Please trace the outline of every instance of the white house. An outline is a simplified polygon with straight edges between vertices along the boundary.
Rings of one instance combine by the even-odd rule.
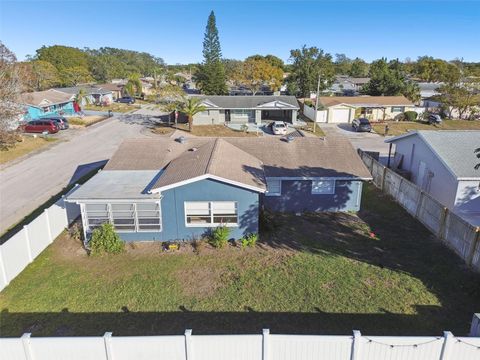
[[[480,131],[429,131],[414,131],[386,140],[387,143],[395,144],[396,148],[391,167],[400,169],[410,176],[410,180],[447,207],[474,225],[480,226],[480,169],[476,170],[475,165],[480,162],[473,150],[480,148]]]

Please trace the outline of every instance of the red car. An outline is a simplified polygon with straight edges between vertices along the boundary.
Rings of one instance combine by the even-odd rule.
[[[59,131],[59,127],[57,123],[55,121],[51,120],[33,120],[24,125],[23,126],[23,130],[24,132],[35,133],[40,133],[47,132],[51,134],[56,133]]]

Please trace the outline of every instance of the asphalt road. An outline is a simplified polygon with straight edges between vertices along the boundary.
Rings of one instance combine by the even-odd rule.
[[[123,139],[148,136],[148,132],[141,132],[144,127],[140,124],[121,121],[115,117],[104,121],[82,130],[74,130],[70,133],[62,136],[66,141],[54,145],[45,151],[37,153],[9,166],[3,167],[0,173],[0,234],[3,232],[64,188],[69,182],[74,182],[79,178],[109,159]]]

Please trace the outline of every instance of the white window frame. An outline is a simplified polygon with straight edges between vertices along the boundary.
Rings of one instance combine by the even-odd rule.
[[[239,227],[238,220],[239,216],[238,209],[238,201],[203,201],[197,200],[199,201],[184,201],[184,221],[186,227],[198,227],[202,228],[207,227],[216,227],[220,226],[233,227]],[[208,203],[210,223],[198,223],[196,224],[188,223],[187,218],[187,203],[195,203],[197,202],[204,203]],[[237,221],[236,223],[215,223],[214,220],[215,215],[214,204],[216,203],[234,203]]]
[[[281,196],[282,192],[282,180],[280,179],[267,179],[267,191],[265,192],[265,196]],[[278,182],[278,186],[279,190],[274,192],[270,191],[270,188],[269,183],[271,183],[272,182]]]
[[[405,106],[392,106],[391,109],[391,113],[400,113],[405,112]]]
[[[331,179],[321,179],[317,180],[312,180],[312,184],[311,193],[313,195],[331,195],[335,194],[336,185],[336,181]],[[316,190],[315,189],[319,187],[314,184],[317,184],[321,182],[327,182],[332,183],[331,189],[329,192],[325,192]]]
[[[105,205],[106,209],[107,217],[100,217],[97,219],[106,219],[105,223],[109,223],[113,225],[118,233],[155,232],[161,232],[163,228],[161,209],[160,202],[157,201],[139,202],[120,201],[122,202],[98,202],[86,203],[81,208],[83,213],[82,217],[84,221],[86,232],[91,232],[95,228],[102,225],[97,225],[91,226],[89,219],[89,214],[102,213],[106,213],[103,211],[88,211],[88,205]],[[133,217],[125,217],[125,219],[133,219],[132,229],[121,229],[117,228],[114,222],[114,218],[112,205],[132,205],[131,210],[115,210],[116,213],[123,213],[121,212],[129,213],[133,212]],[[154,213],[158,212],[158,226],[156,229],[142,229],[141,226],[147,224],[140,224],[138,219],[157,219],[156,215],[151,217],[145,216],[139,217],[137,207],[138,204],[155,204],[158,209],[152,210],[139,210],[142,212],[149,212]],[[114,217],[118,219],[123,219],[120,217]],[[153,223],[152,227],[157,225]]]

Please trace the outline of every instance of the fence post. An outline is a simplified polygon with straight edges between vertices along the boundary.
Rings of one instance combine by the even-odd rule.
[[[27,251],[29,262],[32,262],[33,260],[33,259],[30,242],[30,238],[28,230],[28,226],[24,224],[23,229],[25,235],[25,239],[27,247]]]
[[[480,313],[475,313],[473,316],[470,331],[469,336],[472,337],[480,337]]]
[[[361,358],[361,332],[357,330],[353,330],[352,346],[351,359],[352,360],[360,360]]]
[[[444,207],[441,216],[439,230],[437,236],[440,238],[438,239],[444,240],[445,236],[446,223],[448,211],[449,211],[447,207]]]
[[[53,242],[53,238],[51,230],[50,221],[49,212],[48,214],[48,209],[45,209],[44,211],[45,215],[47,231],[49,238],[49,242],[51,243]]]
[[[64,209],[65,217],[66,228],[68,228],[69,224],[68,214],[67,207],[65,200],[65,195],[63,195],[61,196],[63,209]]]
[[[395,197],[395,201],[396,199],[397,203],[400,196],[401,188],[404,178],[402,177],[401,176],[400,181],[398,187],[397,193]]]
[[[103,337],[104,341],[105,350],[106,358],[108,360],[113,360],[113,354],[111,341],[112,339],[112,332],[106,332]]]
[[[388,168],[384,167],[382,173],[382,177],[381,186],[380,190],[384,191],[385,180],[387,171],[387,169]]]
[[[0,245],[0,272],[2,279],[6,287],[9,283],[9,279],[8,279],[4,261],[3,259],[2,248]],[[0,289],[1,291],[3,288]]]
[[[25,357],[26,360],[33,360],[33,358],[30,346],[30,341],[31,333],[24,333],[21,338],[24,351]]]
[[[270,356],[269,353],[269,346],[270,348],[269,340],[270,330],[268,329],[263,329],[262,332],[262,360],[268,360]]]
[[[188,360],[193,360],[193,358],[191,342],[192,329],[186,329],[184,334],[185,342],[185,359]]]
[[[448,360],[450,356],[452,345],[454,341],[454,337],[452,333],[448,331],[444,331],[444,341],[442,347],[440,358],[439,360]]]
[[[424,196],[424,192],[421,190],[420,189],[420,194],[418,202],[417,200],[417,205],[415,213],[415,218],[418,219],[419,217],[420,211],[423,205]]]
[[[471,267],[473,262],[473,260],[477,246],[480,241],[480,227],[476,227],[474,238],[472,242],[472,244],[469,251],[468,256],[466,260],[467,266]]]

